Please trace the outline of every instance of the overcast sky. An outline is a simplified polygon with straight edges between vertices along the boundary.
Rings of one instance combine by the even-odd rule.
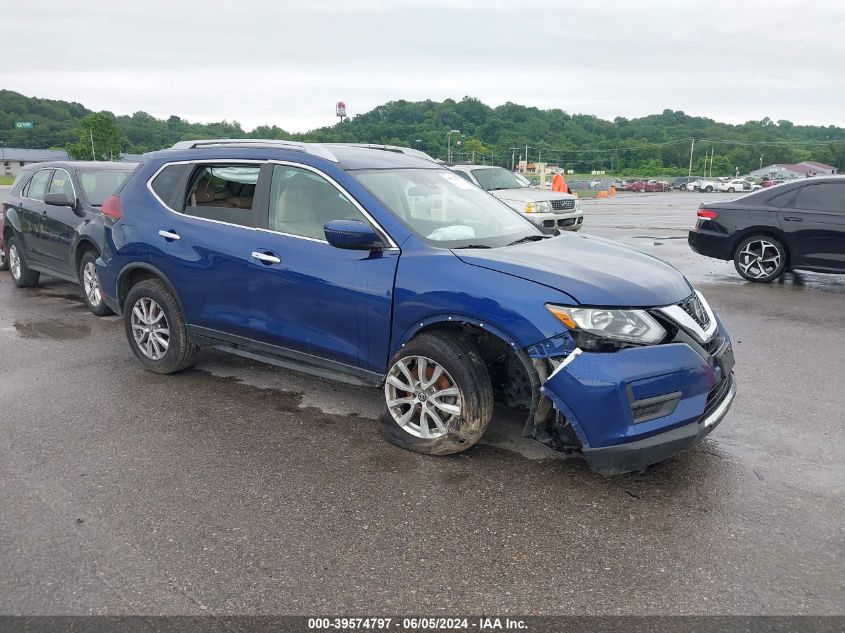
[[[335,123],[334,103],[344,99],[351,116],[388,101],[476,97],[493,106],[511,102],[610,118],[643,116],[669,108],[734,123],[767,117],[800,123],[845,125],[845,3],[838,0],[794,1],[608,1],[597,3],[551,1],[447,0],[274,0],[187,1],[137,0],[40,1],[35,4],[14,0],[3,4],[2,17],[4,61],[0,66],[0,87],[35,96],[76,101],[90,108],[128,115],[140,109],[161,118],[176,114],[192,121],[238,120],[247,130],[259,124],[274,124],[293,132]]]

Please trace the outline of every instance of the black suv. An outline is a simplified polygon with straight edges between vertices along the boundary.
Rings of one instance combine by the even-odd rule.
[[[778,278],[786,270],[799,269],[827,273],[845,273],[845,176],[797,180],[753,193],[732,201],[702,204],[698,211],[697,225],[689,234],[689,245],[698,253],[715,258],[733,261],[739,274],[749,281],[766,283]]]
[[[41,272],[80,284],[85,301],[92,312],[99,316],[112,313],[102,300],[94,263],[102,251],[104,231],[100,208],[104,200],[116,190],[136,167],[136,163],[116,162],[48,162],[29,165],[20,171],[3,205],[4,216],[3,237],[6,259],[14,282],[19,288],[37,285]]]

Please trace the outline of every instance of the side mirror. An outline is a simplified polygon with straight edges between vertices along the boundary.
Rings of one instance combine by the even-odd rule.
[[[57,193],[47,193],[44,199],[45,204],[53,206],[61,206],[74,207],[76,206],[75,201],[72,201],[64,192],[59,192]]]
[[[324,224],[324,232],[328,243],[334,247],[351,250],[371,250],[384,247],[372,226],[364,222],[356,220],[334,220]]]

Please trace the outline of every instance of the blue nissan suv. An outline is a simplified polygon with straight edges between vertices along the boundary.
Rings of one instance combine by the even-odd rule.
[[[243,356],[347,382],[379,387],[385,401],[381,422],[386,438],[403,448],[427,454],[452,454],[469,448],[484,435],[496,402],[525,412],[524,434],[560,451],[580,452],[594,471],[609,474],[636,470],[670,457],[704,437],[722,420],[736,395],[731,338],[702,295],[673,266],[620,244],[588,235],[545,233],[504,203],[414,150],[389,146],[312,144],[277,141],[212,140],[182,142],[168,150],[148,154],[117,194],[105,201],[106,243],[97,266],[103,300],[124,319],[126,335],[137,360],[150,371],[167,374],[191,367],[203,345],[221,348]]]

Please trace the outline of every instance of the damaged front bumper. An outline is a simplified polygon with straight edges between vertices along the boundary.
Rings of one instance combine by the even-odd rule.
[[[616,474],[638,470],[671,457],[701,440],[724,418],[736,395],[736,383],[733,373],[733,353],[730,339],[719,321],[717,332],[707,344],[699,345],[692,341],[628,348],[613,352],[582,352],[565,341],[548,341],[527,351],[536,361],[545,359],[554,369],[544,378],[541,391],[557,412],[554,421],[530,430],[529,435],[548,438],[550,425],[570,431],[570,436],[576,436],[582,454],[592,470],[605,474]]]

